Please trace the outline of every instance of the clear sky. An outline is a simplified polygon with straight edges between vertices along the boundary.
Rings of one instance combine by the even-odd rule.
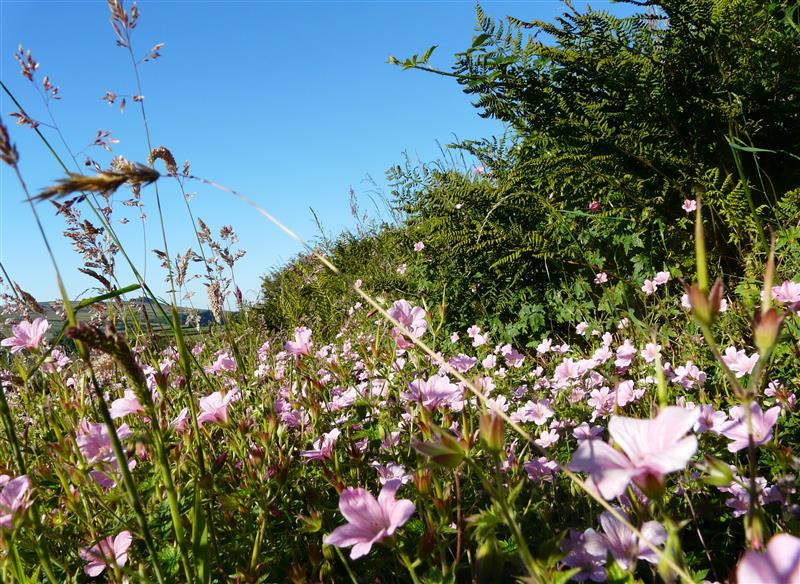
[[[154,145],[166,145],[180,162],[189,159],[193,173],[233,187],[250,196],[307,239],[319,234],[309,208],[313,208],[330,234],[352,225],[347,195],[351,185],[365,205],[374,182],[385,190],[385,169],[403,160],[404,151],[416,160],[431,161],[439,157],[439,146],[460,138],[478,138],[502,133],[499,123],[482,119],[454,80],[388,65],[388,55],[409,56],[438,43],[432,63],[448,69],[455,53],[469,47],[476,22],[473,2],[353,2],[149,1],[138,1],[140,19],[133,33],[134,51],[143,57],[154,44],[164,42],[161,59],[140,65],[144,96]],[[93,142],[97,130],[110,130],[118,142],[110,153],[93,146],[78,156],[80,163],[88,154],[105,167],[115,154],[145,163],[147,150],[140,113],[130,99],[124,114],[99,98],[109,90],[123,95],[137,93],[128,52],[116,46],[105,1],[0,0],[0,76],[34,119],[49,123],[47,112],[35,87],[22,76],[14,55],[20,43],[40,64],[36,82],[48,74],[63,98],[50,106],[67,143],[77,153]],[[237,264],[237,281],[248,299],[257,298],[261,276],[299,252],[299,246],[231,196],[193,184],[192,211],[213,229],[232,224],[248,254]],[[54,274],[17,180],[4,164],[0,170],[0,260],[21,286],[42,300],[57,298]],[[24,177],[34,194],[62,175],[59,165],[29,128],[14,125],[14,104],[2,93],[0,112],[19,150]],[[148,217],[145,243],[137,212],[119,204],[113,225],[137,265],[143,266],[144,249],[163,248],[151,186],[142,192]],[[61,235],[65,225],[48,203],[38,206],[71,296],[82,295],[96,283],[76,270],[83,262]],[[193,244],[194,236],[181,194],[170,180],[160,188],[172,256]],[[564,8],[559,1],[487,2],[481,4],[490,16],[551,19]],[[152,253],[148,252],[147,280],[158,293],[165,294],[164,275]],[[67,161],[66,149],[52,128],[40,127]],[[206,306],[204,288],[196,281],[195,305]],[[119,257],[120,283],[135,283]]]

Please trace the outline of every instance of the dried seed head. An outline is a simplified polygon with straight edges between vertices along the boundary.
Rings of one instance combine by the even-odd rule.
[[[148,157],[148,165],[152,166],[156,159],[160,159],[164,161],[168,175],[172,176],[176,176],[178,172],[178,168],[175,159],[170,150],[163,146],[158,146],[151,151]]]
[[[40,305],[32,295],[23,289],[16,283],[14,283],[14,286],[17,291],[25,304],[31,311],[41,314],[46,315],[46,309]]]
[[[210,309],[215,320],[218,324],[222,324],[223,312],[223,301],[220,286],[218,282],[214,282],[209,285],[207,290]]]
[[[57,199],[78,192],[94,192],[102,194],[110,194],[117,190],[121,185],[128,183],[133,186],[138,186],[150,184],[159,178],[160,174],[152,168],[136,163],[131,163],[130,167],[116,171],[105,171],[92,176],[88,176],[71,173],[65,178],[60,180],[54,185],[44,190],[33,199],[40,200]]]
[[[15,145],[11,144],[9,135],[6,127],[0,120],[0,159],[7,164],[11,166],[16,166],[19,158]]]

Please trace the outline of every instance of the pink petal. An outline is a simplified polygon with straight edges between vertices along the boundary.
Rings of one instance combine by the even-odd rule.
[[[580,444],[568,466],[570,470],[582,472],[595,473],[608,470],[632,468],[630,460],[621,453],[610,446],[606,443],[600,440],[586,440]]]
[[[349,487],[341,493],[339,504],[340,511],[347,521],[352,524],[375,533],[377,524],[379,530],[385,525],[385,520],[381,507],[375,498],[367,491],[360,488],[356,489]]]
[[[354,560],[366,555],[370,552],[373,542],[369,540],[369,542],[358,543],[354,545],[351,551],[350,557]]]
[[[415,511],[415,506],[413,502],[409,500],[404,499],[397,501],[391,510],[388,517],[390,525],[387,531],[387,535],[392,535],[396,529],[405,524]]]
[[[132,542],[132,534],[126,530],[121,532],[115,537],[113,546],[118,565],[123,565],[127,559],[120,561],[120,555],[124,557]]]
[[[337,528],[323,539],[323,542],[328,545],[334,545],[338,547],[348,547],[356,544],[360,542],[371,541],[375,533],[371,530],[351,524],[345,524]]]
[[[643,462],[642,466],[656,471],[662,474],[682,470],[686,468],[688,462],[697,450],[697,441],[696,437],[692,435],[684,438],[672,446],[660,452],[649,454]]]

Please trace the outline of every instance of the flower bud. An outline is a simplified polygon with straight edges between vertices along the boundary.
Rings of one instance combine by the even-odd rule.
[[[693,284],[687,288],[687,292],[694,317],[702,325],[710,327],[720,310],[723,291],[722,281],[718,278],[707,295],[698,284]]]
[[[728,464],[716,458],[709,456],[705,458],[707,476],[703,477],[704,482],[719,487],[727,487],[733,482],[734,478],[733,472]]]
[[[785,315],[780,313],[774,308],[770,308],[763,312],[756,312],[753,321],[754,343],[760,355],[767,355],[776,343],[778,339],[779,334]]]
[[[430,469],[426,469],[418,470],[413,477],[414,484],[418,492],[423,495],[427,494],[430,491],[432,478],[432,474]]]
[[[482,413],[480,419],[480,436],[485,448],[490,452],[495,453],[500,453],[503,449],[503,420],[494,413]]]

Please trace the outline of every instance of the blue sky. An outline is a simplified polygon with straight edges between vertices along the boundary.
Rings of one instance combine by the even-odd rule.
[[[330,234],[352,226],[347,193],[351,185],[366,206],[373,185],[385,189],[385,170],[408,155],[427,162],[439,158],[439,143],[498,134],[504,129],[495,121],[483,120],[454,80],[386,64],[389,55],[410,56],[438,43],[432,63],[448,69],[454,53],[469,47],[475,24],[474,2],[237,2],[139,1],[140,21],[133,33],[134,51],[143,57],[155,43],[165,43],[160,60],[141,64],[143,91],[154,145],[166,145],[180,162],[189,159],[193,173],[237,189],[251,197],[307,239],[319,234],[309,208],[313,208]],[[144,163],[147,149],[139,111],[130,100],[124,114],[99,98],[110,89],[119,94],[135,94],[132,67],[126,50],[116,47],[105,1],[32,1],[0,0],[0,76],[35,120],[50,121],[35,87],[22,76],[13,55],[21,43],[40,64],[37,83],[47,74],[59,88],[63,99],[50,105],[70,149],[82,151],[102,127],[120,141],[110,154],[94,146],[78,157],[91,156],[104,167],[116,153]],[[300,247],[240,202],[223,193],[195,184],[191,210],[214,230],[231,223],[248,253],[237,266],[237,282],[250,301],[257,298],[261,276],[298,253]],[[52,269],[15,176],[4,165],[0,171],[0,260],[14,279],[39,299],[57,297]],[[13,125],[14,104],[2,93],[0,111],[20,152],[20,167],[31,191],[37,192],[63,173],[30,129]],[[163,248],[151,187],[143,192],[147,220],[145,242],[137,213],[118,205],[114,226],[137,266],[143,266],[145,249]],[[83,262],[61,235],[65,225],[48,204],[39,207],[71,296],[83,295],[95,282],[77,271]],[[164,182],[160,191],[172,257],[192,245],[194,237],[180,192],[172,182]],[[563,9],[559,1],[486,2],[481,5],[492,16],[551,19]],[[158,293],[165,294],[164,273],[148,251],[147,280]],[[119,258],[119,280],[123,285],[135,281]],[[67,153],[51,128],[41,128],[61,154]],[[205,307],[204,287],[196,280],[194,304]]]

